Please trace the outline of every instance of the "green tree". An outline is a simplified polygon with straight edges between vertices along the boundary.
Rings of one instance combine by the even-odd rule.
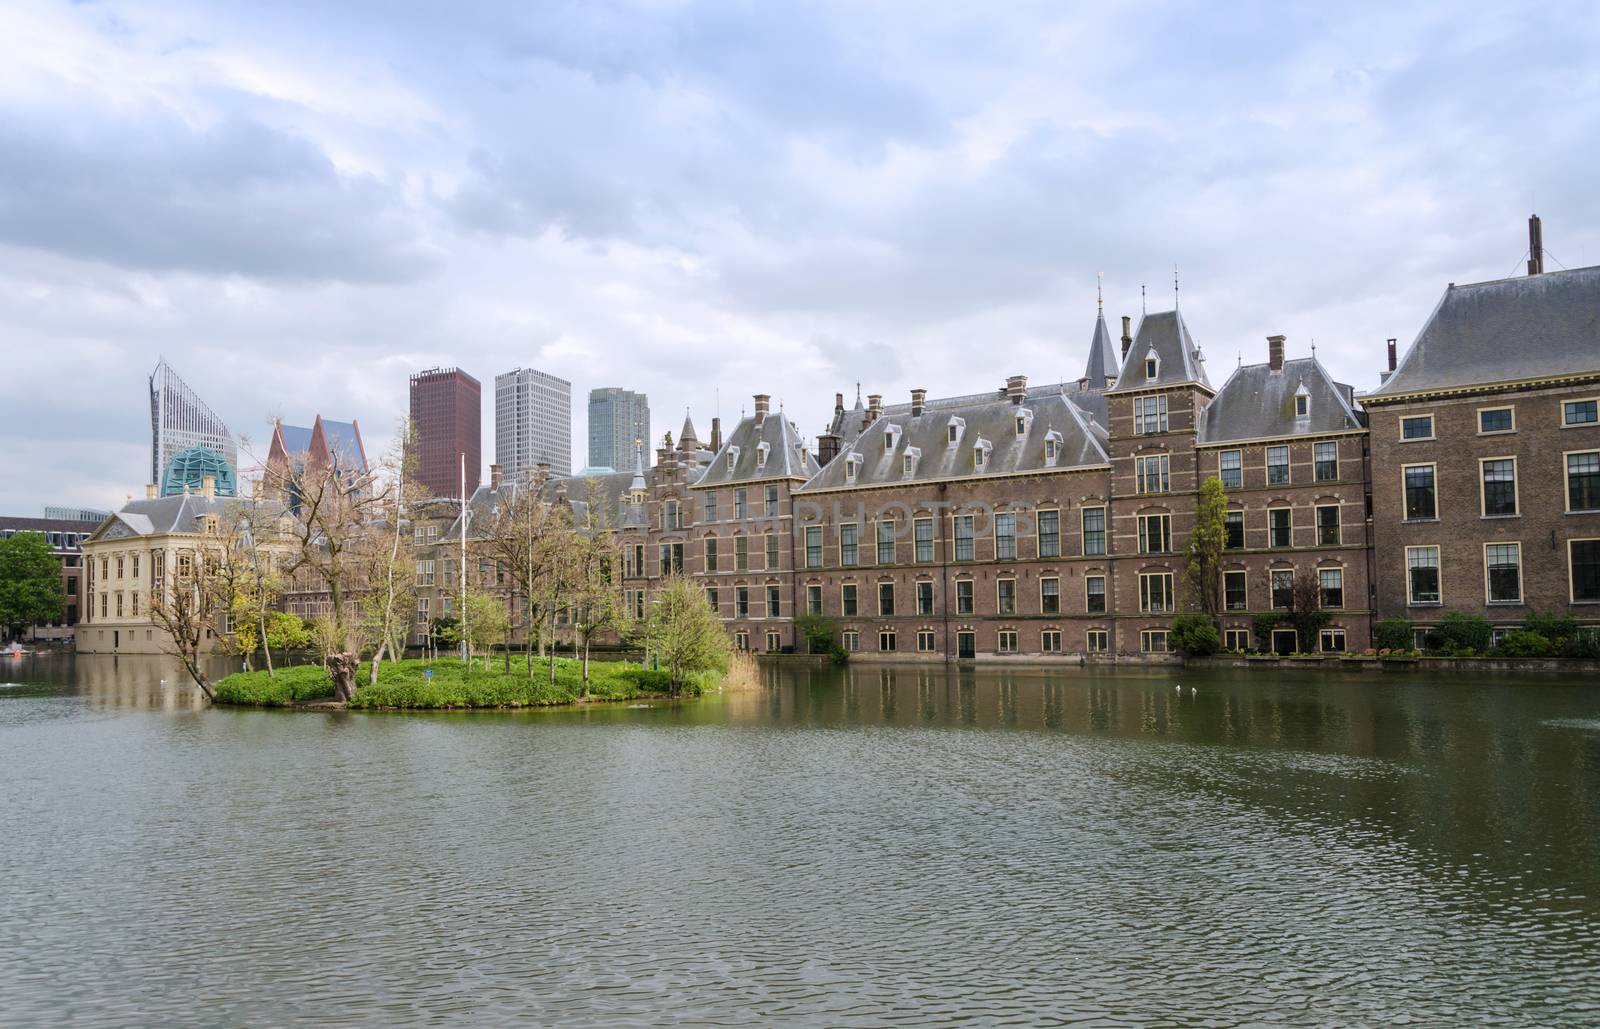
[[[1227,539],[1226,520],[1228,497],[1220,479],[1212,475],[1202,483],[1197,501],[1194,525],[1187,546],[1185,575],[1191,596],[1198,598],[1200,610],[1214,621],[1220,613],[1219,597],[1222,559]]]
[[[41,533],[19,532],[6,539],[0,539],[0,623],[13,635],[19,635],[24,627],[61,619],[64,615],[65,599],[60,561],[52,553],[49,543]]]
[[[837,627],[833,620],[819,614],[805,613],[794,618],[794,626],[800,637],[804,639],[809,653],[816,654],[829,654],[837,643]]]
[[[647,612],[641,634],[649,651],[669,675],[674,692],[681,688],[691,674],[704,671],[727,672],[732,651],[727,636],[701,588],[680,574],[668,577],[656,594]]]
[[[1195,613],[1183,613],[1175,617],[1171,627],[1172,636],[1178,650],[1187,655],[1199,657],[1212,655],[1220,649],[1221,641],[1217,627],[1210,617]]]
[[[1413,626],[1410,620],[1402,617],[1393,617],[1379,622],[1374,630],[1374,642],[1379,649],[1396,650],[1411,650],[1414,644]]]
[[[479,591],[469,591],[466,595],[465,641],[467,646],[469,671],[472,657],[485,652],[492,645],[505,642],[510,630],[510,621],[505,598]],[[458,646],[463,640],[462,621],[452,620],[449,626],[443,629],[441,635],[449,645]]]

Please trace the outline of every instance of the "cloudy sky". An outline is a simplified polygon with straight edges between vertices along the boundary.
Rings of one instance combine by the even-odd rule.
[[[147,375],[162,354],[257,451],[274,416],[308,425],[313,413],[360,420],[374,452],[404,413],[410,371],[456,363],[485,381],[515,366],[537,366],[574,382],[576,466],[583,463],[584,399],[592,386],[621,385],[649,391],[658,436],[691,408],[703,432],[718,400],[726,420],[769,391],[810,436],[821,430],[836,391],[968,393],[1024,372],[1036,381],[1078,377],[1094,317],[1096,272],[1104,272],[1108,317],[1170,306],[1176,264],[1185,314],[1218,384],[1239,359],[1264,360],[1266,335],[1280,331],[1360,389],[1375,385],[1385,337],[1412,338],[1445,285],[1521,272],[1529,208],[1543,215],[1552,268],[1600,262],[1600,17],[1591,3],[1400,4],[1026,3],[369,3],[61,3],[7,0],[0,8],[0,514],[35,514],[46,502],[115,507],[148,478]],[[485,464],[492,459],[492,409],[484,410]]]

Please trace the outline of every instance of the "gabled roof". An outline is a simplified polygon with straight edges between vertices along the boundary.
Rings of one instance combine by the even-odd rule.
[[[967,477],[978,478],[1049,469],[1104,465],[1107,460],[1102,433],[1096,431],[1087,414],[1054,386],[1036,392],[1030,389],[1022,405],[1014,404],[1002,393],[928,403],[921,415],[912,416],[908,405],[889,409],[802,488],[801,492]],[[1054,465],[1046,463],[1046,438],[1052,433],[1058,434],[1062,450]],[[982,470],[976,467],[975,450],[980,440],[990,446]],[[906,477],[903,463],[909,449],[917,452],[912,476]],[[1016,432],[1016,417],[1027,412],[1027,431],[1020,438]],[[959,437],[953,446],[947,440],[952,419],[958,419]],[[854,455],[858,455],[856,481],[850,482],[847,470]],[[884,443],[893,434],[894,446]]]
[[[369,469],[357,421],[343,422],[323,419],[319,415],[329,453],[339,471],[364,473]]]
[[[1202,358],[1178,310],[1147,313],[1141,320],[1132,345],[1118,373],[1117,383],[1109,392],[1121,392],[1193,382],[1210,389]],[[1144,362],[1153,350],[1158,360],[1158,373],[1155,379],[1147,379]]]
[[[690,484],[692,488],[698,488],[779,479],[808,479],[819,471],[819,465],[806,447],[798,430],[780,410],[768,413],[759,423],[754,416],[745,417],[728,436],[699,479]],[[758,468],[761,443],[767,444],[766,466]],[[732,448],[737,448],[733,469],[729,470],[728,461]]]
[[[195,533],[201,531],[198,520],[207,515],[219,515],[257,502],[234,497],[206,497],[198,493],[170,495],[151,499],[131,500],[96,529],[91,539],[112,538],[119,536],[142,536],[175,533]]]
[[[1393,375],[1367,397],[1377,400],[1407,394],[1507,382],[1600,372],[1600,266],[1449,287]]]
[[[1266,362],[1238,367],[1202,412],[1198,439],[1200,443],[1304,436],[1362,428],[1361,421],[1347,399],[1350,387],[1335,382],[1314,357],[1286,360],[1282,369],[1274,372]],[[1295,416],[1295,394],[1304,387],[1309,398],[1309,415],[1303,419]]]
[[[1103,390],[1107,388],[1107,380],[1120,374],[1117,349],[1108,332],[1102,310],[1097,317],[1091,340],[1085,373],[1089,386],[1094,389]]]

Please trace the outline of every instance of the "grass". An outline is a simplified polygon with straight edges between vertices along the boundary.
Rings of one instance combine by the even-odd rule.
[[[488,671],[478,664],[469,672],[458,660],[384,662],[375,685],[367,685],[368,665],[364,663],[351,709],[381,709],[508,708],[559,705],[582,699],[623,700],[671,692],[667,674],[624,662],[591,661],[589,686],[584,691],[581,662],[561,657],[556,662],[556,681],[551,684],[547,662],[538,660],[531,680],[524,663],[514,658],[510,674],[496,661]],[[332,684],[320,664],[279,669],[275,678],[269,680],[265,672],[236,673],[220,680],[216,687],[218,703],[287,707],[297,702],[332,696]],[[685,685],[682,694],[695,695],[716,690],[722,685],[722,676],[704,672]],[[423,674],[431,668],[431,680]]]

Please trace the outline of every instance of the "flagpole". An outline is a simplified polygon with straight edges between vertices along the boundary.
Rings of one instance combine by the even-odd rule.
[[[460,456],[460,489],[462,508],[462,521],[459,552],[460,556],[460,596],[458,617],[461,630],[460,635],[463,661],[469,660],[466,588],[467,565],[466,560],[466,541],[470,511],[465,489],[465,456],[463,451]]]

